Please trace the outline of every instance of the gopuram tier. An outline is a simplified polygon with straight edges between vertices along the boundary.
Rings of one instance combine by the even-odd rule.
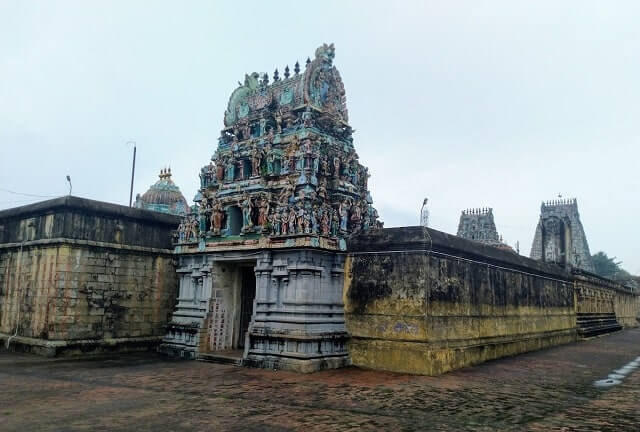
[[[353,146],[352,129],[349,125],[344,87],[339,73],[333,64],[334,47],[325,45],[317,49],[314,61],[308,60],[303,73],[297,62],[292,75],[287,66],[281,79],[276,68],[270,85],[268,75],[255,73],[245,76],[244,83],[232,93],[224,117],[224,127],[211,162],[202,168],[200,174],[200,190],[196,197],[197,205],[184,223],[179,238],[179,250],[186,252],[196,247],[201,251],[226,247],[265,248],[308,246],[334,250],[346,250],[345,240],[350,234],[378,226],[378,216],[367,187],[368,171],[360,162]]]
[[[349,126],[344,86],[338,70],[333,66],[334,46],[325,44],[316,50],[314,61],[308,59],[303,71],[297,61],[292,72],[286,67],[282,76],[275,70],[270,84],[268,74],[246,74],[244,82],[232,92],[224,118],[224,125],[212,160],[200,170],[200,188],[190,212],[183,220],[178,231],[176,248],[181,278],[178,301],[162,347],[163,351],[185,357],[215,356],[217,351],[242,350],[241,361],[244,365],[304,371],[343,366],[347,360],[345,324],[342,297],[345,249],[350,235],[381,226],[367,186],[369,171],[360,163],[353,144],[353,129]]]

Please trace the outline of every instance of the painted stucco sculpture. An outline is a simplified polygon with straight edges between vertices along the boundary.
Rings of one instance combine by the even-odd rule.
[[[345,249],[345,239],[353,233],[379,226],[377,211],[372,206],[372,199],[367,187],[368,171],[359,161],[353,145],[353,129],[349,126],[344,87],[339,73],[333,64],[334,46],[326,44],[316,50],[316,58],[308,63],[303,74],[297,67],[294,74],[281,79],[276,69],[271,85],[267,74],[261,77],[256,73],[246,75],[244,83],[232,92],[224,118],[224,127],[211,162],[202,168],[200,174],[200,190],[196,198],[197,208],[187,219],[189,224],[198,219],[198,233],[180,235],[181,243],[214,242],[263,238],[260,246],[269,247],[281,246],[301,236],[309,239],[295,242],[330,249]]]
[[[216,151],[200,172],[200,188],[191,211],[184,219],[178,232],[176,250],[179,256],[180,294],[162,349],[166,352],[186,357],[200,357],[223,350],[243,349],[242,362],[250,365],[308,371],[341,366],[347,363],[345,322],[342,295],[345,250],[349,236],[381,226],[367,186],[369,171],[361,164],[353,145],[353,129],[349,126],[344,87],[339,73],[333,64],[334,46],[325,44],[317,49],[313,61],[308,60],[303,72],[296,61],[293,74],[286,67],[282,79],[276,69],[271,84],[267,75],[249,74],[230,97]]]

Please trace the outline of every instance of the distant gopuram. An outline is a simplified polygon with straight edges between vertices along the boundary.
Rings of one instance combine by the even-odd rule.
[[[502,236],[498,234],[496,227],[492,208],[485,207],[479,208],[463,210],[461,214],[457,234],[460,237],[487,245],[510,251],[515,252],[511,247],[503,242]]]
[[[345,92],[339,72],[333,65],[334,46],[325,44],[317,49],[314,60],[308,59],[302,71],[297,61],[292,71],[286,66],[282,76],[275,70],[270,84],[268,74],[249,73],[230,98],[217,148],[209,163],[200,170],[200,189],[191,212],[180,225],[176,249],[179,255],[180,291],[177,305],[162,349],[187,358],[228,350],[242,350],[242,364],[308,371],[343,365],[347,360],[345,326],[342,297],[344,256],[348,236],[380,225],[367,185],[368,170],[359,163],[348,121]]]
[[[542,203],[540,218],[536,231],[531,251],[531,258],[542,261],[558,264],[562,266],[580,268],[593,273],[594,269],[588,244],[580,219],[576,199],[559,199]]]
[[[478,208],[474,209],[463,210],[461,214],[457,234],[457,236],[476,241],[484,244],[495,245],[503,244],[497,231],[494,219],[492,208]]]

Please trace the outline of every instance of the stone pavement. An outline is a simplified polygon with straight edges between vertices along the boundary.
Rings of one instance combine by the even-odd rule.
[[[626,373],[617,386],[598,388],[592,384],[640,356],[640,328],[600,338],[490,362],[437,377],[411,376],[350,368],[303,375],[278,371],[250,369],[192,361],[173,361],[151,354],[140,354],[90,360],[52,360],[0,351],[0,431],[167,431],[178,430],[201,431],[271,431],[292,430],[313,431],[386,430],[391,431],[430,430],[635,431],[640,430],[640,368]]]

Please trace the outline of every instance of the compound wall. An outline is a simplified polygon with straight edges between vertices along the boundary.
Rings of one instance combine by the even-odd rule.
[[[577,340],[575,282],[572,274],[558,267],[535,261],[513,253],[421,227],[406,227],[380,230],[352,239],[346,265],[344,297],[347,329],[350,335],[349,354],[353,365],[369,368],[433,375],[492,359],[570,342]],[[610,304],[629,302],[632,306],[617,306],[629,326],[637,314],[637,297],[627,293],[628,298],[619,297],[612,291]]]
[[[0,212],[0,338],[6,342],[8,338],[12,347],[46,355],[66,353],[149,348],[159,344],[175,301],[177,281],[171,247],[171,232],[178,223],[178,217],[72,197],[65,197],[49,201]]]

